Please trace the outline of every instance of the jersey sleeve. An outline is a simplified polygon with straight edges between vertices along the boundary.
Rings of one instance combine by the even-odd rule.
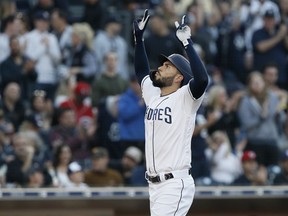
[[[141,83],[142,96],[144,100],[145,104],[148,104],[152,97],[160,95],[160,88],[153,86],[152,82],[149,76],[150,75],[148,75],[144,77]]]
[[[200,97],[196,99],[193,95],[189,86],[189,84],[186,85],[182,86],[180,89],[179,94],[181,94],[182,95],[177,98],[182,98],[183,102],[182,100],[183,105],[183,109],[186,113],[186,114],[190,115],[196,113],[200,106],[205,96],[205,91]]]

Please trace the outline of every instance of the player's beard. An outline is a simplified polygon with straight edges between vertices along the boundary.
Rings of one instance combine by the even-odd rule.
[[[173,83],[173,81],[176,75],[169,77],[158,77],[157,79],[155,74],[154,76],[150,76],[152,81],[153,86],[161,88],[166,87],[168,87],[172,85]]]

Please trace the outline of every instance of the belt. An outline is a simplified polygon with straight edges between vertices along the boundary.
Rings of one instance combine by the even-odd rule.
[[[186,175],[191,175],[191,169],[187,170],[173,171],[169,173],[166,173],[162,174],[163,178],[162,180],[161,178],[161,174],[155,175],[157,176],[152,176],[148,175],[147,171],[145,174],[146,181],[147,180],[152,183],[158,183],[171,179],[176,178],[180,178],[188,176]]]

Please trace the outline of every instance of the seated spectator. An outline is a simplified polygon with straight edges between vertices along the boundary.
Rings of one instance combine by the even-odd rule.
[[[71,184],[71,182],[68,175],[68,167],[72,160],[72,155],[71,150],[69,146],[65,144],[56,147],[54,152],[53,159],[53,163],[49,170],[49,174],[51,175],[52,179],[52,186],[55,187],[66,187],[66,186]]]
[[[83,125],[85,128],[90,129],[88,128],[94,125],[95,128],[95,117],[91,106],[85,101],[89,96],[91,91],[90,86],[90,85],[84,82],[78,82],[75,87],[73,93],[73,97],[68,99],[68,100],[62,102],[60,105],[61,108],[69,108],[74,110],[76,114],[77,125],[78,124]]]
[[[231,148],[228,137],[225,132],[219,131],[215,131],[208,140],[209,147],[205,152],[210,163],[211,167],[211,177],[214,182],[221,185],[228,185],[232,183],[242,172],[240,160],[237,156],[232,153]]]
[[[49,102],[51,101],[46,99],[46,92],[42,90],[34,90],[33,93],[32,97],[30,101],[30,112],[28,116],[29,116],[33,119],[35,119],[37,124],[42,132],[46,132],[47,133],[51,128],[52,120],[54,109],[53,105]]]
[[[11,82],[5,87],[3,95],[2,101],[0,101],[0,107],[3,109],[4,113],[4,118],[11,122],[16,131],[18,131],[18,129],[25,117],[25,109],[24,105],[21,100],[21,90],[19,84],[15,83],[16,82]]]
[[[255,152],[251,151],[245,151],[242,156],[241,158],[242,164],[243,174],[241,175],[232,182],[232,185],[248,186],[265,185],[267,184],[267,171],[265,167],[257,163],[256,156]]]
[[[280,156],[280,161],[281,173],[280,173],[275,176],[273,184],[276,185],[288,185],[288,150],[285,150]]]
[[[124,182],[122,177],[120,173],[117,171],[108,167],[109,159],[108,151],[105,148],[99,147],[92,150],[92,154],[91,158],[92,162],[92,168],[85,173],[85,183],[92,187],[114,186],[122,186]]]
[[[84,173],[82,168],[77,162],[73,162],[69,164],[68,169],[68,175],[71,182],[70,184],[66,185],[67,188],[80,189],[84,189],[88,188],[88,185],[84,183]]]
[[[127,148],[124,153],[122,159],[118,160],[110,160],[111,162],[109,166],[117,170],[121,173],[124,180],[124,184],[127,186],[132,185],[131,179],[135,168],[141,164],[143,159],[143,152],[138,148],[134,146],[131,146]],[[143,174],[143,179],[144,177],[145,171]]]
[[[77,125],[75,111],[69,108],[61,108],[57,110],[56,117],[58,122],[52,128],[49,135],[50,139],[51,149],[54,151],[59,145],[66,144],[69,146],[72,152],[72,160],[77,162],[81,164],[81,166],[85,167],[86,160],[88,160],[89,152],[88,140],[87,133],[86,129],[82,126]]]
[[[31,188],[40,188],[44,186],[44,176],[42,170],[40,169],[31,168],[28,172],[27,174],[28,178],[28,182],[26,186],[24,187]]]
[[[43,168],[43,164],[39,164],[39,162],[34,160],[35,154],[35,149],[33,145],[27,136],[25,136],[25,133],[18,133],[13,136],[13,138],[12,143],[15,155],[15,158],[11,161],[7,163],[7,166],[6,181],[8,185],[11,184],[15,187],[21,187],[25,186],[28,182],[28,176],[27,176],[30,169],[35,168]]]
[[[11,139],[14,133],[15,133],[14,128],[11,122],[6,121],[3,117],[3,110],[0,109],[0,164],[5,164],[12,160],[14,157],[12,144],[11,146]]]

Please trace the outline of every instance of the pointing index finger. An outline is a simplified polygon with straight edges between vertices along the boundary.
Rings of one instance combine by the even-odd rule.
[[[186,15],[183,15],[181,24],[184,25],[185,23],[185,21]]]

